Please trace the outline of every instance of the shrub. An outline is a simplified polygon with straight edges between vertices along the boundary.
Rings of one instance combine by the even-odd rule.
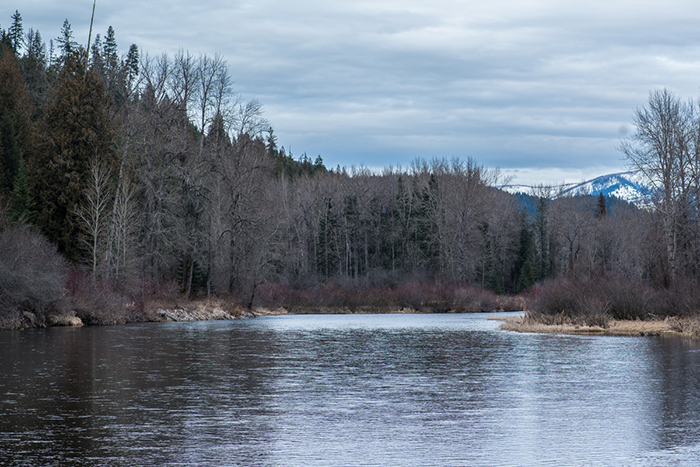
[[[671,289],[657,288],[639,278],[619,278],[591,279],[592,278],[576,279],[566,278],[539,285],[532,289],[528,297],[529,308],[533,313],[530,318],[545,320],[545,316],[559,316],[574,321],[592,322],[604,319],[627,320],[641,320],[658,319],[674,316],[694,316],[700,312],[700,291],[695,281],[679,281]]]
[[[600,293],[605,296],[610,306],[609,312],[613,319],[620,320],[644,320],[653,317],[653,303],[656,293],[650,285],[645,283],[641,279],[633,278],[616,278],[603,281],[595,281],[592,285],[600,290]]]
[[[46,324],[46,315],[62,313],[62,300],[64,293],[65,262],[52,245],[40,234],[27,225],[4,225],[0,231],[0,301],[0,314],[4,322],[3,327],[24,327],[16,321],[20,314],[30,321],[26,325],[34,326]]]
[[[606,294],[601,292],[600,287],[595,285],[591,281],[566,278],[550,282],[533,287],[528,294],[528,308],[533,312],[530,316],[531,320],[538,318],[549,320],[549,317],[556,317],[557,324],[565,324],[561,321],[567,321],[575,324],[601,326],[606,324],[611,317],[610,312],[612,307]]]
[[[296,289],[287,285],[273,284],[264,284],[259,287],[256,304],[271,307],[283,307],[292,312],[310,312],[325,311],[329,308],[344,309],[352,312],[361,311],[385,311],[393,309],[402,309],[425,312],[464,312],[510,310],[523,310],[522,300],[518,299],[500,297],[488,290],[466,285],[412,283],[391,287],[363,287],[350,283],[339,285],[332,280],[320,287],[311,289]]]
[[[74,268],[70,268],[67,274],[66,287],[67,295],[71,307],[84,324],[91,325],[109,325],[148,321],[156,319],[154,315],[139,301],[132,299],[117,291],[107,282],[99,281],[95,282],[87,271]]]

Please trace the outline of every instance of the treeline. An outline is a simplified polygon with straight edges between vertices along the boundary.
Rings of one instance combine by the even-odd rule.
[[[535,284],[565,277],[622,277],[667,286],[682,265],[678,251],[687,246],[674,229],[674,256],[669,256],[665,203],[651,211],[593,196],[557,197],[556,191],[542,186],[527,196],[529,203],[498,188],[504,181],[497,170],[486,169],[472,160],[416,160],[410,167],[377,173],[361,168],[327,170],[321,158],[295,157],[280,146],[258,100],[245,101],[233,91],[227,63],[220,55],[193,56],[187,51],[152,58],[133,45],[120,55],[112,27],[86,48],[74,40],[68,20],[48,49],[37,30],[24,33],[18,11],[9,29],[0,31],[0,199],[3,211],[2,231],[24,236],[16,249],[20,258],[27,239],[40,235],[64,257],[32,262],[39,277],[43,271],[54,280],[62,260],[68,265],[63,306],[55,300],[29,300],[7,292],[19,279],[9,279],[14,264],[3,250],[5,271],[0,271],[1,304],[8,310],[70,307],[91,316],[95,309],[119,303],[142,309],[149,300],[169,292],[187,297],[220,296],[244,305],[309,305],[319,301],[335,306],[381,305],[439,309],[476,309],[485,306],[465,303],[466,290],[490,291],[466,294],[500,307],[496,296],[529,290]],[[347,299],[330,301],[329,293]],[[53,274],[41,269],[51,263]]]
[[[530,316],[542,322],[556,321],[562,317],[569,320],[600,324],[611,318],[644,319],[677,316],[685,317],[681,327],[695,335],[700,334],[700,101],[692,99],[684,100],[666,89],[650,91],[647,105],[634,111],[633,120],[636,130],[620,147],[630,165],[642,175],[652,192],[645,210],[639,212],[639,223],[630,226],[637,231],[629,238],[623,238],[623,243],[628,250],[627,266],[612,276],[592,277],[577,277],[539,286],[532,294],[531,308],[538,312]],[[613,229],[605,237],[617,243],[624,231]]]

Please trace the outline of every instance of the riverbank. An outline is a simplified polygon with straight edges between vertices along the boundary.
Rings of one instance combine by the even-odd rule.
[[[143,322],[171,322],[194,321],[229,320],[255,317],[257,315],[274,313],[268,310],[256,310],[252,312],[241,307],[233,306],[221,300],[203,300],[199,301],[156,301],[139,308],[135,303],[128,303],[118,307],[106,307],[87,310],[78,308],[61,311],[55,310],[43,314],[14,310],[7,311],[0,316],[0,330],[12,330],[54,327],[80,327],[88,325],[114,325]]]
[[[609,320],[601,325],[592,325],[578,324],[571,322],[561,322],[554,324],[543,323],[526,313],[522,316],[513,316],[505,318],[496,318],[502,322],[500,328],[509,331],[532,333],[541,333],[583,335],[634,336],[650,336],[673,335],[697,338],[700,337],[700,318],[682,318],[674,317],[644,321],[638,320]]]
[[[43,315],[19,311],[7,312],[0,317],[0,330],[10,330],[67,326],[76,327],[91,325],[113,325],[142,322],[179,322],[246,319],[261,316],[316,314],[382,314],[445,313],[465,313],[511,311],[503,309],[502,304],[498,302],[498,308],[490,310],[478,309],[437,309],[434,303],[429,302],[420,307],[392,306],[309,306],[272,307],[258,306],[250,309],[219,299],[185,300],[170,299],[153,301],[139,308],[134,302],[102,307],[75,308],[64,311],[54,311]]]
[[[434,313],[431,307],[424,307],[419,309],[407,307],[387,307],[365,306],[348,307],[334,306],[297,306],[292,308],[280,307],[254,307],[250,309],[229,305],[219,301],[194,301],[182,305],[168,306],[157,305],[152,307],[151,315],[155,316],[154,321],[192,321],[223,320],[253,318],[264,316],[317,314],[399,314]],[[465,313],[465,311],[449,310],[445,313]],[[479,309],[472,312],[481,312]]]
[[[133,296],[113,289],[107,284],[94,282],[90,276],[73,270],[65,288],[51,300],[46,299],[36,303],[13,302],[0,303],[0,329],[23,329],[55,326],[112,325],[141,322],[190,321],[234,319],[264,315],[295,314],[357,314],[380,313],[461,313],[525,310],[526,304],[524,297],[499,295],[489,290],[462,284],[409,283],[392,287],[363,287],[350,285],[342,287],[332,282],[318,288],[299,289],[280,284],[262,284],[257,287],[253,309],[247,307],[251,297],[224,295],[218,297],[189,299],[179,293],[177,285],[172,283],[150,288],[148,292]]]

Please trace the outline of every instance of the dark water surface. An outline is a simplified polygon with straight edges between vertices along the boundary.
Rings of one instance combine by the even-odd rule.
[[[121,465],[252,466],[700,466],[700,343],[669,337],[620,338],[519,334],[501,331],[488,315],[456,315],[344,315],[271,317],[231,322],[178,323],[0,332],[0,465],[55,466]]]

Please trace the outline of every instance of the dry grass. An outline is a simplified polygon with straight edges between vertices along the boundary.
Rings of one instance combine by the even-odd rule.
[[[691,333],[689,324],[683,329],[678,319],[651,320],[647,321],[633,320],[609,320],[603,326],[587,325],[568,320],[563,317],[556,322],[543,322],[538,320],[536,315],[527,313],[523,316],[508,317],[503,319],[501,329],[510,331],[534,333],[577,334],[600,335],[633,336],[659,335],[667,333],[700,336],[700,333]],[[700,331],[700,319],[695,319],[696,328]]]
[[[220,320],[230,320],[253,316],[248,310],[237,305],[221,300],[215,299],[205,300],[167,301],[161,300],[150,303],[148,308],[155,321],[197,321]]]

